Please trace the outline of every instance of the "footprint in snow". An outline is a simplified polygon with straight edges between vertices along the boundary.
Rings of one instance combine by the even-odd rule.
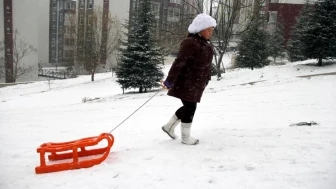
[[[145,157],[144,160],[151,160],[155,157],[153,156],[149,157]]]
[[[208,180],[207,182],[210,184],[214,182],[213,180]]]
[[[251,171],[255,170],[255,168],[251,166],[246,166],[248,165],[245,166],[246,170]]]

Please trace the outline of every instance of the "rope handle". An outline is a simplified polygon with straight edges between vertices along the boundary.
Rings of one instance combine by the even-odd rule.
[[[165,88],[167,87],[163,84],[163,80],[160,80],[160,85],[162,89],[169,90],[168,88]]]
[[[152,96],[144,103],[131,114],[125,119],[114,128],[108,133],[111,133],[121,125],[127,120],[140,109],[152,99],[160,92],[163,90],[168,90],[163,84],[163,80],[161,80],[160,83],[161,89]]]

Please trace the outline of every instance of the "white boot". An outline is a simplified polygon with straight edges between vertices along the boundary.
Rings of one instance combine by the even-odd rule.
[[[184,144],[191,145],[195,145],[199,143],[199,140],[191,137],[190,134],[191,127],[192,123],[181,123],[181,129],[182,143]]]
[[[169,135],[172,139],[176,139],[176,136],[174,131],[176,127],[180,122],[180,118],[179,120],[178,117],[174,114],[170,119],[167,124],[165,124],[162,128],[163,131]]]

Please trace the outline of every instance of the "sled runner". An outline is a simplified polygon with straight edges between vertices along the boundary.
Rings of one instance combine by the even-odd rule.
[[[114,142],[114,138],[112,134],[108,133],[103,133],[98,136],[94,137],[90,137],[68,142],[54,143],[45,143],[37,148],[37,153],[40,153],[40,166],[36,167],[35,170],[36,174],[54,172],[75,169],[92,167],[93,166],[99,164],[106,159]],[[52,153],[47,157],[51,161],[63,160],[72,158],[71,162],[56,163],[49,165],[46,164],[45,157],[45,153]],[[106,147],[94,149],[92,147],[96,145],[104,139],[106,139],[108,143]],[[96,155],[101,155],[99,154],[104,154],[100,157],[95,159],[87,159],[79,161],[79,157],[84,157]],[[90,147],[91,146],[91,149],[86,149],[86,147]]]

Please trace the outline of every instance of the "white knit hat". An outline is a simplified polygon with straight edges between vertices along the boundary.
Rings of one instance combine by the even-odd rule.
[[[200,13],[202,14],[198,14],[194,19],[193,22],[189,25],[188,29],[189,33],[197,33],[207,28],[212,27],[216,27],[216,20],[210,16],[204,13]]]

